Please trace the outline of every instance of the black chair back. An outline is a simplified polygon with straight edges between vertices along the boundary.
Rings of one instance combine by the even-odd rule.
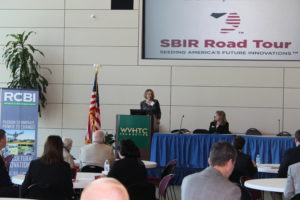
[[[142,183],[140,183],[132,185],[127,188],[128,193],[130,197],[130,200],[155,200],[156,198],[155,193],[156,189],[154,185],[150,183],[144,182]]]
[[[96,173],[100,173],[105,170],[104,169],[104,168],[94,165],[88,165],[84,166],[81,170],[81,172],[89,172]]]
[[[193,134],[209,134],[209,131],[205,129],[195,129],[193,132]]]
[[[247,130],[245,134],[248,135],[256,135],[261,136],[262,134],[258,129],[254,128],[251,128]]]
[[[41,184],[35,183],[37,184],[33,184],[28,187],[28,194],[27,198],[45,200],[54,200],[52,199],[59,200],[67,200],[67,198],[63,191],[59,191],[59,190],[57,187],[56,189],[53,187],[49,185],[45,184]]]
[[[292,200],[300,200],[300,194],[297,194],[290,199]]]
[[[292,135],[288,132],[284,131],[279,133],[278,132],[277,136],[282,137],[291,137]]]

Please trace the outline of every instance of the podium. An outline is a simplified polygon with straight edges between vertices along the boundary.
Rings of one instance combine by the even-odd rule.
[[[141,159],[146,160],[150,160],[151,140],[154,129],[151,127],[156,127],[152,125],[157,123],[156,122],[156,121],[153,117],[145,115],[117,115],[116,126],[116,139],[117,143],[118,143],[124,139],[131,139],[137,146],[140,150],[141,154]]]

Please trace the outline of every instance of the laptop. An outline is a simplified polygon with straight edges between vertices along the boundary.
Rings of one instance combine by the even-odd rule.
[[[130,114],[133,115],[147,115],[147,112],[145,110],[137,109],[130,109]]]

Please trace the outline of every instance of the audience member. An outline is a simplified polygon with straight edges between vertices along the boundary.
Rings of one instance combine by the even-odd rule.
[[[103,143],[105,143],[105,135],[103,131],[97,130],[99,131],[94,132],[93,137],[93,143],[91,144],[86,145],[81,148],[79,159],[81,164],[81,168],[87,165],[95,165],[103,168],[106,160],[109,160],[111,164],[114,162],[115,158],[114,152],[112,147]]]
[[[64,144],[63,153],[64,161],[70,164],[70,167],[75,167],[74,159],[70,152],[72,147],[73,141],[71,138],[64,138],[63,142]]]
[[[62,140],[60,136],[49,136],[46,141],[44,147],[44,151],[42,157],[36,160],[31,161],[29,168],[24,181],[21,188],[22,190],[22,196],[31,198],[55,200],[66,199],[72,199],[73,193],[73,187],[71,175],[70,165],[64,161],[63,156],[63,144]]]
[[[288,176],[286,186],[285,185],[284,198],[286,200],[290,200],[294,195],[299,194],[300,194],[300,173],[299,175],[300,167],[300,163],[295,163],[297,164],[290,165],[288,169]]]
[[[221,134],[230,134],[229,128],[229,124],[226,118],[226,113],[223,111],[216,111],[216,116],[215,114],[214,121],[210,123],[209,131],[210,133]]]
[[[0,197],[18,197],[18,188],[13,186],[3,158],[2,154],[0,154]],[[6,133],[4,130],[0,129],[0,153],[6,146]]]
[[[115,162],[110,171],[108,175],[110,177],[116,178],[118,180],[126,187],[128,187],[135,184],[145,182],[147,181],[147,172],[144,164],[140,159],[140,152],[138,148],[134,143],[132,140],[122,140],[121,142],[119,155],[121,159]]]
[[[249,155],[245,154],[242,152],[244,147],[245,141],[244,137],[238,136],[234,139],[233,145],[237,151],[237,156],[235,164],[234,170],[229,179],[233,182],[238,183],[240,183],[240,179],[242,176],[246,176],[251,178],[257,174],[257,167],[256,167],[254,162],[252,162],[251,158]]]
[[[93,182],[86,187],[83,192],[81,196],[81,200],[129,200],[129,197],[126,189],[120,182],[115,179],[111,178],[102,178]]]
[[[233,146],[226,142],[218,142],[213,145],[210,152],[209,156],[209,160],[210,166],[201,172],[190,175],[184,178],[182,185],[182,200],[197,200],[201,199],[214,200],[220,199],[225,200],[241,200],[241,192],[240,188],[233,183],[228,180],[234,168],[234,164],[236,159],[237,153]]]
[[[295,140],[296,146],[295,148],[291,148],[285,151],[283,159],[281,162],[280,167],[278,173],[278,177],[283,178],[287,178],[287,175],[288,167],[293,164],[300,162],[300,130],[297,130],[295,134]]]

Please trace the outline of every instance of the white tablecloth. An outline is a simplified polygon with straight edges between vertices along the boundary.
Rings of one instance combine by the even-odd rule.
[[[269,173],[277,174],[279,169],[279,166],[281,165],[277,164],[260,164],[258,167],[258,172]]]
[[[275,192],[283,193],[286,183],[287,178],[271,178],[267,179],[256,179],[250,180],[245,182],[245,187],[262,191]]]
[[[145,165],[146,168],[156,168],[157,167],[157,163],[152,161],[148,161],[142,160]],[[74,160],[75,165],[78,167],[80,166],[80,161],[78,160]]]
[[[86,187],[89,183],[95,180],[95,176],[99,176],[102,174],[100,173],[84,173],[81,172],[77,173],[76,181],[74,182],[73,183],[73,188],[76,189],[82,189]],[[23,182],[25,178],[25,175],[17,175],[12,177],[12,182],[17,185],[22,185]]]

